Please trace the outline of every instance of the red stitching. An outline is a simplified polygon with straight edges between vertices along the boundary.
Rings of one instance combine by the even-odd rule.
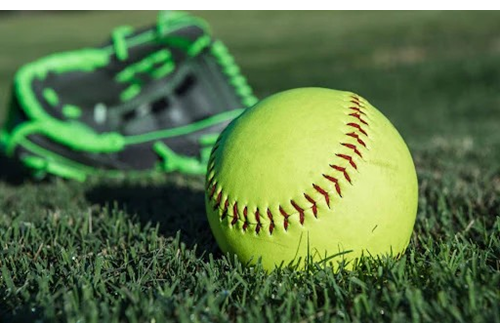
[[[317,204],[315,200],[310,197],[310,196],[305,193],[303,193],[305,198],[314,206],[311,207],[313,212],[314,217],[317,218]]]
[[[347,123],[347,126],[355,128],[362,134],[368,137],[368,133],[363,129],[361,124],[369,126],[368,122],[364,120],[360,115],[367,115],[362,109],[361,100],[354,94],[351,98],[351,103],[355,105],[347,108],[356,112],[348,114],[348,116],[355,118],[361,123]],[[207,189],[211,187],[209,196],[209,200],[214,200],[214,196],[216,192],[217,184],[214,173],[207,182]],[[299,221],[302,226],[305,220],[305,209],[298,204],[293,199],[289,202],[299,214]],[[324,197],[327,205],[330,209],[330,195],[325,189],[315,184],[312,184],[313,188]],[[214,152],[218,150],[223,131],[214,146],[212,151],[212,155],[210,159],[212,162],[208,173],[212,173],[215,168],[215,156]],[[340,184],[338,179],[323,173],[322,177],[335,184],[335,190],[341,198],[342,196]],[[311,205],[311,209],[315,218],[317,218],[318,211],[317,202],[307,194],[303,193],[304,197]],[[352,184],[347,168],[332,164],[331,163],[330,167],[342,173],[347,181]],[[288,230],[290,214],[285,211],[282,206],[279,206],[279,212],[284,218],[283,224],[285,231]],[[238,207],[238,203],[234,201],[231,225],[235,225],[240,218]],[[338,157],[349,162],[350,166],[357,170],[357,165],[352,156],[345,154],[334,154]],[[257,223],[255,229],[256,234],[259,234],[262,228],[259,209],[257,207],[254,215]],[[270,221],[269,231],[272,236],[275,227],[275,223],[273,215],[269,207],[267,209],[267,215]],[[355,139],[359,145],[367,148],[365,143],[356,132],[350,132],[345,135]],[[356,145],[349,143],[341,143],[341,145],[350,149],[356,154],[362,158],[363,156]],[[244,206],[243,213],[244,222],[242,228],[245,232],[249,226],[248,215],[248,207]],[[228,213],[229,199],[226,198],[221,214],[221,219],[225,219]],[[214,210],[220,207],[222,199],[222,189],[217,195],[215,201]]]
[[[352,132],[345,135],[355,138],[359,144],[360,144],[366,148],[366,145],[364,141],[359,138],[358,134],[357,134],[353,132]]]
[[[262,227],[260,219],[259,209],[257,207],[255,214],[255,218],[257,222],[257,225],[255,230],[257,234],[259,234],[261,227]]]
[[[215,210],[220,206],[222,195],[222,189],[218,194],[217,196],[216,203],[214,207],[214,211]]]
[[[267,212],[267,214],[269,218],[271,223],[270,222],[269,231],[272,236],[272,234],[275,227],[274,222],[274,221],[272,213],[268,207]]]
[[[347,181],[352,184],[350,177],[346,170],[347,169],[336,165],[330,165],[332,168],[338,171],[342,172]]]
[[[231,222],[231,225],[235,225],[237,223],[239,216],[239,214],[237,206],[237,202],[235,202],[233,206],[233,218]]]
[[[342,154],[336,154],[336,156],[337,156],[348,161],[353,168],[357,170],[357,166],[353,160],[354,159],[350,156]]]
[[[318,192],[324,196],[328,207],[330,207],[330,198],[328,192],[319,186],[315,184],[313,184],[313,188]]]
[[[367,131],[366,133],[359,124],[355,123],[348,123],[347,126],[349,126],[353,127],[357,129],[363,134],[368,137]]]
[[[369,126],[369,124],[361,118],[361,114],[359,113],[352,113],[348,115],[355,118],[356,118],[362,123],[368,126]]]
[[[212,152],[215,152],[219,147],[222,139],[222,135],[219,135],[219,136],[216,141],[212,148]],[[225,128],[223,131],[224,133]]]
[[[282,215],[284,218],[284,228],[286,232],[288,229],[289,223],[288,219],[290,215],[280,206],[279,205],[279,210]]]
[[[364,115],[366,115],[366,113],[365,112],[361,110],[359,103],[354,103],[358,105],[358,107],[350,107],[348,108],[354,111],[358,112]]]
[[[213,197],[216,189],[217,182],[215,182],[212,187],[212,189],[209,196],[209,198],[211,201]]]
[[[248,221],[247,210],[247,206],[245,206],[243,212],[244,219],[244,223],[242,229],[243,227],[243,231],[247,231],[246,230],[248,226]]]
[[[335,188],[337,193],[338,193],[340,197],[342,197],[341,190],[340,186],[338,182],[338,179],[325,174],[323,174],[323,177],[332,182],[335,184]]]
[[[211,176],[211,177],[207,182],[208,185],[207,188],[210,188],[210,184],[211,186],[213,179],[214,181],[215,175],[215,174]]]
[[[297,210],[299,214],[300,224],[303,225],[304,223],[305,218],[304,213],[304,209],[303,209],[296,203],[292,200],[290,202],[293,207]]]
[[[227,215],[228,210],[229,202],[228,198],[226,198],[224,205],[223,211],[221,217],[221,219],[225,219],[225,218]]]
[[[213,171],[214,166],[215,168],[215,162],[214,164],[215,158],[215,153],[219,147],[220,143],[219,138],[218,140],[212,148],[211,154],[208,163],[211,164],[212,164],[211,170],[208,171]]]
[[[212,173],[215,167],[215,163],[211,163],[209,168],[207,172],[207,174],[208,174]]]
[[[341,145],[342,145],[350,149],[351,149],[358,155],[362,158],[362,155],[360,151],[359,151],[355,145],[346,143],[341,143]]]

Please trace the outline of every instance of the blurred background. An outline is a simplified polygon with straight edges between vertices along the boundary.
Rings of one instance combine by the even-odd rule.
[[[320,86],[357,92],[369,100],[391,119],[409,143],[416,148],[422,145],[461,145],[463,149],[476,145],[484,148],[492,144],[498,145],[500,114],[500,12],[435,12],[431,11],[407,12],[352,12],[310,11],[250,12],[246,11],[224,12],[194,12],[209,22],[215,34],[227,44],[260,98],[285,89],[306,86]],[[112,29],[118,25],[147,26],[154,23],[158,12],[0,12],[0,120],[5,113],[9,89],[14,72],[24,63],[52,53],[99,45],[108,39]]]
[[[494,215],[500,209],[491,206],[500,191],[500,13],[475,11],[379,11],[375,12],[351,11],[203,11],[192,13],[206,19],[212,28],[214,35],[227,45],[259,98],[290,88],[314,86],[353,91],[365,97],[388,117],[400,132],[411,150],[420,179],[421,201],[429,200],[425,193],[427,186],[442,186],[444,195],[467,195],[479,200],[477,204]],[[36,12],[5,12],[0,12],[0,122],[4,120],[12,78],[16,70],[25,63],[53,53],[100,45],[108,40],[112,30],[117,26],[128,25],[138,28],[154,25],[159,12],[151,11]],[[457,203],[458,197],[451,196],[450,200]],[[2,175],[7,181],[11,176]]]

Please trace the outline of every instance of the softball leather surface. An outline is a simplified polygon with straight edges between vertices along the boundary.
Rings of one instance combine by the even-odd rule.
[[[399,255],[404,252],[409,242],[416,217],[418,190],[415,168],[407,146],[397,131],[385,116],[361,97],[353,93],[320,88],[302,88],[282,92],[265,99],[246,111],[225,129],[214,147],[209,161],[206,184],[206,210],[211,229],[223,252],[237,255],[242,262],[254,263],[261,257],[263,267],[270,271],[277,266],[292,264],[303,267],[306,260],[326,263],[337,268],[339,260],[345,260],[349,267],[361,256]]]

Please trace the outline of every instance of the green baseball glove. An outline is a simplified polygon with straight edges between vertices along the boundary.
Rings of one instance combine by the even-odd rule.
[[[50,174],[84,181],[88,175],[99,174],[112,177],[125,174],[175,171],[190,174],[204,174],[210,150],[221,130],[245,108],[254,104],[257,100],[231,55],[221,41],[213,39],[204,21],[183,12],[160,13],[157,26],[136,32],[130,27],[120,27],[114,30],[110,42],[101,47],[55,54],[23,66],[15,76],[9,115],[2,131],[1,140],[5,154],[18,159],[39,177]]]

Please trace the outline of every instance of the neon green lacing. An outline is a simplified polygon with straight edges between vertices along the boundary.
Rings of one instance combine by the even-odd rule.
[[[208,25],[204,20],[190,16],[188,13],[180,11],[160,11],[157,20],[156,32],[160,38],[166,35],[171,31],[189,24],[197,25],[208,34],[199,39],[189,50],[191,55],[205,46],[209,44],[206,39],[209,38],[209,29]],[[114,29],[111,35],[113,47],[117,58],[122,61],[128,60],[128,46],[126,38],[134,32],[134,29],[130,26],[121,26]],[[201,42],[202,46],[197,42]]]
[[[116,75],[115,79],[120,83],[124,83],[129,85],[120,95],[120,100],[124,102],[131,100],[139,95],[142,90],[142,82],[135,76],[139,73],[149,73],[152,78],[158,80],[172,73],[176,67],[171,54],[170,50],[161,50],[152,54],[148,57],[126,68]],[[161,38],[171,31],[176,29],[181,28],[187,24],[196,24],[205,29],[206,25],[203,20],[195,19],[183,12],[167,11],[161,11],[158,16],[156,30],[157,38]],[[117,59],[124,61],[128,59],[128,50],[129,46],[126,38],[134,31],[132,27],[126,26],[115,28],[112,34],[112,38],[113,46]],[[188,46],[186,50],[189,56],[193,57],[210,44],[211,40],[209,35],[204,35]],[[165,62],[162,66],[155,68],[156,64]]]
[[[212,45],[211,51],[214,56],[219,64],[222,68],[224,73],[230,78],[230,84],[234,87],[236,92],[241,99],[245,107],[249,107],[253,105],[259,101],[253,94],[252,88],[248,84],[246,78],[242,75],[239,67],[236,63],[233,56],[229,52],[226,46],[220,41],[215,41]]]
[[[111,36],[114,49],[116,56],[120,61],[124,61],[128,59],[128,47],[126,38],[135,31],[131,26],[121,26],[113,29]],[[172,18],[181,17],[173,13],[168,14],[160,12],[158,16],[157,25],[157,31],[159,35],[165,34],[168,30],[169,26],[168,21]]]
[[[137,76],[137,74],[147,73],[154,79],[160,79],[168,75],[173,72],[176,66],[173,60],[171,52],[168,50],[162,49],[135,63],[129,66],[120,72],[115,77],[116,81],[130,85],[120,94],[120,99],[123,101],[127,101],[137,96],[142,90],[143,82]],[[156,67],[159,63],[160,67]]]
[[[240,114],[243,110],[222,113],[206,121],[170,131],[162,131],[131,137],[123,137],[118,133],[96,134],[88,128],[81,128],[74,122],[72,126],[50,118],[44,111],[29,88],[33,78],[43,79],[47,74],[48,69],[63,72],[72,70],[89,71],[109,64],[110,56],[114,53],[119,61],[126,61],[129,56],[129,48],[155,39],[161,41],[169,32],[190,25],[196,25],[207,32],[194,42],[181,38],[167,38],[170,46],[182,48],[192,58],[208,48],[220,66],[246,107],[256,104],[257,100],[243,75],[225,46],[219,40],[213,43],[208,33],[209,29],[205,21],[184,13],[174,12],[167,13],[161,12],[158,19],[157,29],[148,31],[136,36],[130,36],[134,31],[133,27],[124,26],[116,28],[112,33],[112,45],[103,49],[69,52],[48,57],[23,67],[16,75],[15,85],[28,114],[34,121],[18,128],[12,133],[0,132],[0,138],[8,154],[12,154],[17,144],[26,147],[31,143],[24,138],[33,133],[43,133],[55,141],[65,144],[76,150],[90,151],[98,153],[120,151],[127,145],[146,140],[157,140],[186,131],[191,131],[223,121],[230,120]],[[78,178],[94,172],[92,168],[83,170],[83,166],[75,166],[69,161],[61,161],[61,157],[33,146],[28,147],[30,151],[34,151],[48,161],[41,163],[33,158],[24,162],[34,168],[74,178]],[[204,172],[204,164],[210,153],[209,147],[217,136],[203,138],[200,143],[205,147],[201,150],[200,159],[195,162],[188,159],[174,162],[178,170],[193,173]],[[44,96],[50,104],[59,104],[58,96],[47,90]],[[159,77],[172,70],[167,60],[166,67],[160,67],[154,76]],[[173,156],[160,147],[159,150],[164,158],[163,165],[168,160],[172,161]],[[130,84],[128,74],[122,73],[122,80]],[[69,110],[70,116],[77,116],[76,110]],[[165,54],[160,53],[158,57],[162,58]],[[144,70],[140,65],[137,69]]]
[[[115,51],[116,56],[119,60],[123,61],[127,60],[128,56],[128,48],[127,44],[126,37],[134,32],[133,28],[129,26],[121,26],[114,29],[112,33],[112,40]]]

